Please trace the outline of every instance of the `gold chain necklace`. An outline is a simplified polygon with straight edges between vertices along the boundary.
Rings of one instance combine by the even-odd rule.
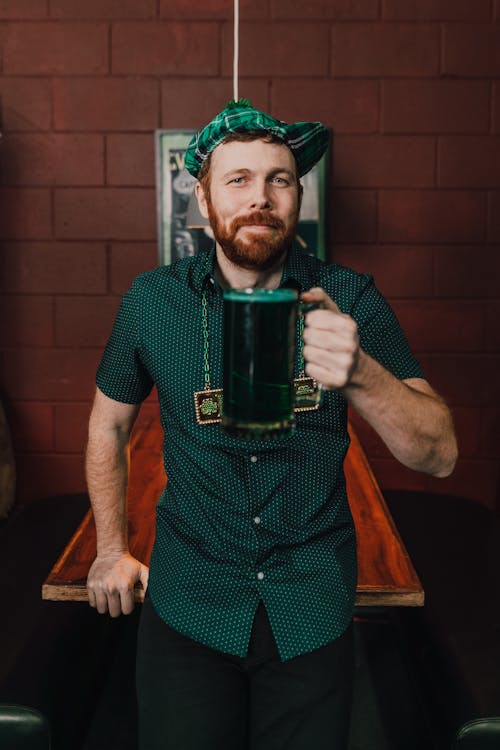
[[[222,418],[223,396],[223,388],[211,388],[209,352],[208,311],[207,292],[202,290],[202,316],[204,378],[205,382],[203,390],[194,392],[194,404],[197,423],[201,425],[220,423]],[[317,410],[320,404],[318,383],[312,378],[306,376],[303,354],[303,342],[302,337],[304,325],[304,315],[299,315],[299,336],[300,340],[299,361],[299,375],[293,382],[295,401],[294,412],[300,412]]]

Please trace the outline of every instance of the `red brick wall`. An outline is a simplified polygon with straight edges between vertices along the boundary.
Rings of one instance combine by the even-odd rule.
[[[500,0],[241,0],[241,95],[282,118],[320,119],[334,128],[334,184],[330,204],[331,256],[357,269],[371,272],[393,303],[431,380],[452,405],[460,438],[461,458],[454,477],[438,483],[397,466],[368,429],[359,426],[381,486],[428,488],[468,495],[491,507],[499,507],[500,394],[499,339],[500,297]],[[157,127],[198,127],[231,98],[232,1],[221,0],[0,0],[0,101],[1,105],[0,270],[0,363],[2,394],[14,434],[21,501],[83,487],[82,454],[95,368],[121,294],[135,274],[156,264],[156,242],[153,133]]]

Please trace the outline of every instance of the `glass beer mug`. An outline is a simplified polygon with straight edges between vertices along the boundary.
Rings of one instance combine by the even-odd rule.
[[[311,378],[303,378],[294,382],[298,316],[314,306],[300,304],[297,290],[288,288],[270,289],[249,288],[225,290],[224,295],[224,365],[222,421],[222,428],[228,435],[249,439],[280,439],[292,434],[295,428],[294,410],[318,408],[321,401],[322,391]]]

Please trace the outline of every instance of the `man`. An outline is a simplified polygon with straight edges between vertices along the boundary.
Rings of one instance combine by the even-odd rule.
[[[139,633],[137,671],[141,750],[332,749],[347,747],[353,673],[352,618],[356,579],[355,535],[346,496],[342,464],[347,448],[347,403],[351,404],[377,431],[394,455],[405,465],[440,477],[451,473],[457,455],[450,412],[425,379],[391,310],[368,277],[302,254],[292,246],[302,197],[299,178],[313,166],[327,148],[328,132],[320,123],[285,124],[242,102],[232,103],[194,137],[186,153],[186,166],[197,179],[196,192],[202,214],[209,218],[216,240],[214,250],[140,276],[125,297],[97,374],[97,392],[91,417],[87,458],[88,485],[97,526],[98,553],[88,577],[89,604],[114,616],[132,611],[134,583],[148,586]],[[231,287],[277,288],[282,284],[299,288],[303,300],[319,306],[307,314],[302,347],[307,373],[327,390],[320,410],[297,414],[296,434],[282,441],[246,441],[225,435],[217,423],[199,423],[193,405],[193,393],[222,385],[222,290]],[[156,384],[165,434],[164,455],[168,484],[158,503],[156,539],[149,570],[128,553],[126,527],[127,448],[130,431],[141,402]]]

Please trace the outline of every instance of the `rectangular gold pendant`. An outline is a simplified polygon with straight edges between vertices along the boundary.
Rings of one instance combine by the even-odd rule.
[[[318,383],[313,378],[303,376],[293,380],[294,389],[295,403],[294,412],[300,412],[317,410],[321,404],[322,398],[322,392],[318,386]]]
[[[194,393],[194,399],[196,418],[198,424],[203,425],[220,423],[222,418],[223,389],[208,389],[200,391]],[[318,386],[317,382],[312,378],[306,377],[300,377],[293,380],[295,403],[294,412],[300,412],[316,410],[319,408],[322,398],[322,393]]]
[[[222,407],[223,393],[222,389],[209,389],[200,391],[194,393],[195,410],[197,423],[201,425],[219,423],[222,417]]]

